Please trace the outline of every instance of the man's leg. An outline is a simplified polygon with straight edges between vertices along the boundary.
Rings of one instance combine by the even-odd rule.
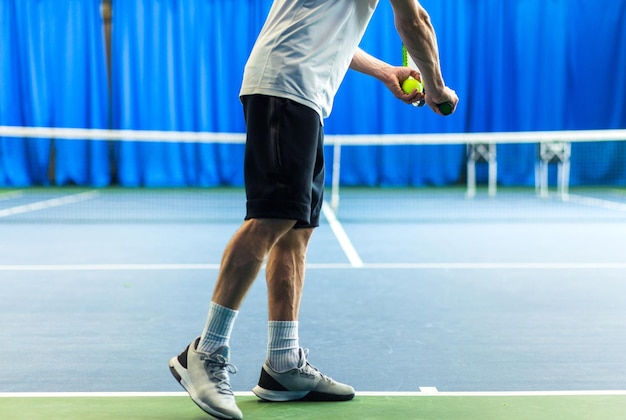
[[[236,310],[240,307],[248,291],[258,274],[267,255],[280,238],[288,234],[296,221],[277,219],[251,219],[246,221],[231,239],[225,249],[222,259],[219,273],[213,295],[212,301],[220,305]]]
[[[307,352],[300,347],[298,335],[298,319],[304,281],[306,250],[314,228],[301,228],[292,230],[279,239],[270,252],[266,270],[268,290],[269,319],[268,324],[268,348],[266,362],[262,368],[259,383],[252,391],[262,399],[273,401],[287,401],[303,399],[315,401],[344,401],[354,398],[354,390],[351,386],[339,383],[322,374],[307,361]]]
[[[235,373],[236,369],[230,362],[229,339],[238,309],[259,272],[265,257],[280,237],[289,232],[295,221],[275,219],[252,219],[245,222],[230,240],[224,252],[206,324],[201,337],[196,339],[178,356],[170,359],[170,371],[187,391],[194,402],[207,413],[222,419],[242,419],[242,414],[236,403],[229,379],[229,373]]]
[[[298,317],[304,281],[306,252],[313,228],[293,229],[282,237],[272,249],[269,255],[266,270],[266,276],[268,291],[268,332],[267,363],[278,372],[284,372],[298,367],[300,360],[300,351],[298,331]]]
[[[198,349],[207,353],[211,353],[222,346],[228,346],[231,332],[239,309],[249,289],[258,275],[266,256],[277,240],[291,230],[294,221],[278,219],[251,219],[244,222],[228,243],[224,251],[206,323],[202,333]]]
[[[292,229],[279,239],[269,253],[266,270],[266,279],[268,287],[268,309],[270,321],[296,321],[298,317],[305,274],[305,262],[307,248],[314,228],[304,228],[302,229]]]

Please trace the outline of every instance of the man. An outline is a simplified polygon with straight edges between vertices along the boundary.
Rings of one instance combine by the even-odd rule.
[[[351,386],[339,383],[324,375],[311,365],[298,340],[298,318],[304,278],[306,250],[313,230],[318,226],[324,186],[323,121],[330,113],[334,97],[348,67],[381,80],[397,98],[409,104],[424,99],[433,112],[440,113],[436,104],[448,102],[455,108],[458,101],[456,94],[446,86],[441,75],[436,38],[427,13],[416,0],[391,0],[396,28],[409,53],[420,69],[426,95],[416,92],[404,94],[400,84],[410,76],[421,78],[417,71],[404,67],[392,67],[357,48],[379,0],[275,0],[246,65],[241,91],[247,134],[244,166],[247,207],[245,221],[225,248],[204,331],[180,355],[170,360],[170,370],[199,407],[217,418],[242,419],[242,413],[237,406],[229,381],[229,374],[237,371],[229,361],[229,339],[238,310],[265,260],[269,310],[267,358],[262,368],[259,383],[252,391],[262,399],[272,401],[310,400],[339,401],[352,399],[355,391]]]

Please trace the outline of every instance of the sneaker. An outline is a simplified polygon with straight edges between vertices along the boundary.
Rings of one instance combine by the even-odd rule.
[[[321,373],[307,361],[308,350],[300,349],[300,367],[282,373],[276,372],[266,360],[262,368],[259,383],[252,390],[257,397],[269,401],[291,401],[296,400],[319,401],[344,401],[352,399],[355,394],[353,387],[337,382]]]
[[[215,417],[222,419],[242,419],[242,413],[236,404],[234,394],[229,382],[229,373],[236,374],[236,367],[229,363],[229,348],[225,346],[220,347],[214,352],[210,354],[196,350],[200,339],[196,338],[179,356],[171,358],[169,364],[170,370],[173,375],[189,394],[191,398],[202,410]]]

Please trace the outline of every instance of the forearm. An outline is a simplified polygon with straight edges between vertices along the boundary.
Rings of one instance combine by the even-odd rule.
[[[394,7],[394,22],[399,35],[408,52],[418,67],[422,76],[422,80],[427,91],[433,93],[442,91],[445,85],[440,68],[438,48],[435,32],[430,20],[428,13],[414,0],[410,1],[392,0]]]
[[[368,75],[376,78],[384,82],[388,72],[384,71],[391,66],[379,59],[370,55],[359,48],[355,53],[352,59],[350,66],[351,69]]]

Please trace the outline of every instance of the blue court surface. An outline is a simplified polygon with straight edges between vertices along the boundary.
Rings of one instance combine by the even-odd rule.
[[[344,190],[338,211],[325,206],[323,223],[314,235],[309,252],[307,277],[300,322],[300,340],[314,365],[337,380],[349,383],[362,395],[401,395],[405,393],[497,393],[626,395],[626,252],[626,195],[623,190],[605,189],[572,190],[566,201],[556,195],[538,199],[531,190],[503,190],[495,197],[465,198],[462,188],[405,190]],[[179,393],[181,388],[168,371],[167,360],[178,353],[202,330],[222,251],[243,217],[243,193],[239,190],[92,190],[66,189],[0,190],[0,343],[0,395],[9,396],[31,393]],[[231,342],[232,360],[239,372],[231,378],[234,390],[246,394],[256,383],[265,352],[267,315],[264,279],[259,277],[241,309]]]

